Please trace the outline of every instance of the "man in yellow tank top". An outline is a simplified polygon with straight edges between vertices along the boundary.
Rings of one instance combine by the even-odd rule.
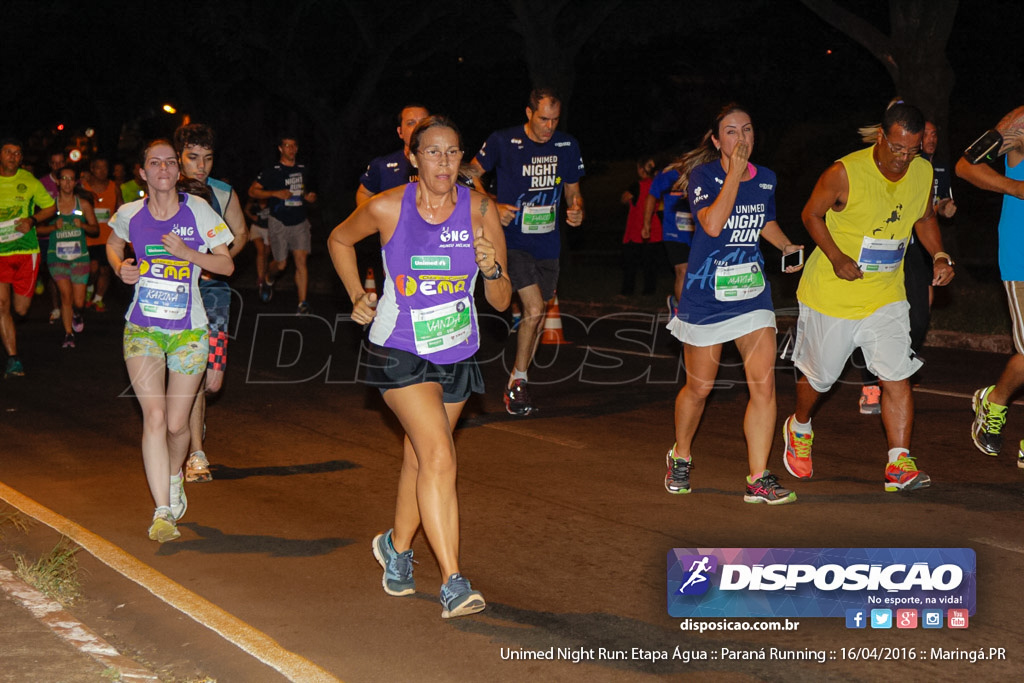
[[[784,422],[785,466],[794,477],[810,478],[813,472],[811,414],[820,394],[827,392],[839,378],[854,348],[861,348],[868,367],[882,383],[882,420],[886,431],[889,453],[884,485],[886,491],[911,490],[930,486],[930,476],[918,469],[909,451],[914,406],[908,378],[923,365],[910,345],[909,306],[904,288],[903,259],[912,231],[934,260],[933,285],[946,285],[953,277],[952,259],[942,249],[942,241],[932,204],[932,166],[920,156],[925,120],[918,108],[899,102],[888,108],[874,146],[847,155],[828,168],[820,177],[801,215],[818,248],[809,256],[797,293],[800,309],[793,359],[799,371],[796,411]]]

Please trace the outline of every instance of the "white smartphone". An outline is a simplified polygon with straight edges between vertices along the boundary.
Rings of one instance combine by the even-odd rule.
[[[781,260],[781,266],[783,271],[790,267],[801,266],[803,263],[804,249],[799,250],[783,256]]]

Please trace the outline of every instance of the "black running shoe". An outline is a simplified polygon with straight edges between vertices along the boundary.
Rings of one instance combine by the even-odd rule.
[[[524,380],[516,379],[513,382],[511,387],[507,388],[504,394],[504,400],[506,409],[508,413],[513,415],[524,416],[528,415],[536,409],[530,397]]]

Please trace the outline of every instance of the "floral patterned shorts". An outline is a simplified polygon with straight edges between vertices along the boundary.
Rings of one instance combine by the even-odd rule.
[[[155,327],[144,327],[128,322],[125,326],[123,340],[123,353],[125,359],[142,356],[151,356],[165,358],[168,370],[185,375],[195,375],[206,371],[209,348],[208,330],[206,327],[179,331],[170,331]]]

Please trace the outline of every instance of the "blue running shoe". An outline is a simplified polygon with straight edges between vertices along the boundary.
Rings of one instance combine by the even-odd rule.
[[[4,379],[7,379],[11,377],[21,377],[25,375],[25,371],[23,365],[19,359],[15,357],[9,357],[6,366],[4,374]]]
[[[382,584],[386,593],[393,596],[402,596],[409,595],[415,592],[415,582],[413,578],[413,553],[412,548],[399,554],[394,548],[392,540],[393,528],[387,532],[376,536],[373,541],[372,547],[373,555],[384,570]]]
[[[472,590],[469,580],[464,578],[459,572],[451,575],[441,589],[440,594],[440,601],[443,607],[442,618],[451,618],[475,614],[485,609],[486,605],[483,597],[478,591]]]

